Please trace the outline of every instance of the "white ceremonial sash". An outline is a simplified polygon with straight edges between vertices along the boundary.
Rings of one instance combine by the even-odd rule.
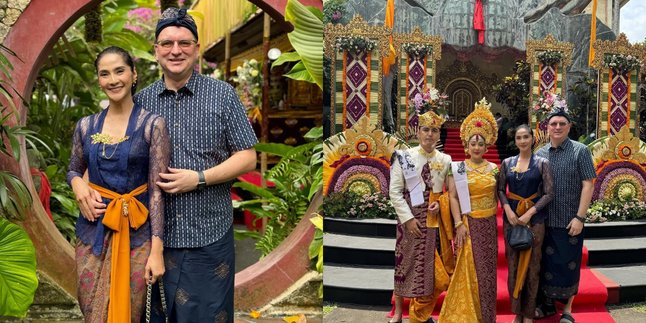
[[[461,214],[467,214],[471,212],[470,197],[468,186],[468,182],[465,164],[463,160],[462,162],[451,162],[452,172],[460,204]]]
[[[406,187],[410,195],[411,205],[416,206],[422,205],[424,202],[424,192],[421,175],[417,171],[411,155],[406,151],[398,151],[397,155],[404,175]]]

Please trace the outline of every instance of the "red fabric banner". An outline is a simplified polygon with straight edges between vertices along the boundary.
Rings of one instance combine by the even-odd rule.
[[[476,0],[475,4],[473,20],[473,26],[476,31],[477,31],[478,35],[478,43],[480,44],[484,44],[484,33],[485,29],[483,11],[483,7],[482,0]]]

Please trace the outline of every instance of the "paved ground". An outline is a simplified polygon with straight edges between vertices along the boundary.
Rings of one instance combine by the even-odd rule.
[[[283,323],[287,322],[281,317],[263,318],[254,319],[250,317],[241,315],[235,318],[234,323]],[[61,321],[57,320],[28,320],[22,321],[16,320],[6,321],[0,318],[0,322],[4,323],[5,322],[18,323],[16,322],[35,323],[84,323],[80,320],[65,320]],[[322,319],[319,317],[305,317],[305,321],[301,321],[297,323],[322,323]]]
[[[371,323],[378,322],[388,322],[386,315],[391,309],[388,307],[342,307],[328,306],[324,306],[324,315],[323,320],[325,323],[332,322],[337,323],[350,322],[354,323],[361,322]],[[616,306],[609,306],[610,315],[615,319],[617,323],[641,323],[646,322],[646,302]],[[407,323],[408,319],[403,321]],[[589,322],[580,322],[587,323]]]

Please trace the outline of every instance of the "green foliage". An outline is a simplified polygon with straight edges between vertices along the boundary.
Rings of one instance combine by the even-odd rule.
[[[597,112],[597,90],[596,71],[592,76],[585,75],[576,81],[569,91],[574,97],[574,103],[569,107],[570,113],[573,118],[573,126],[570,133],[570,138],[585,137],[596,130]]]
[[[263,257],[267,255],[281,243],[290,233],[305,213],[312,197],[322,186],[322,131],[321,127],[311,129],[305,136],[306,139],[314,141],[293,148],[282,144],[257,144],[256,149],[257,151],[270,153],[281,157],[280,161],[264,175],[267,180],[274,183],[274,187],[263,188],[247,183],[238,182],[233,185],[253,194],[256,198],[251,200],[243,201],[233,201],[233,207],[251,211],[257,218],[267,218],[267,226],[263,235],[259,237],[256,243],[256,249],[260,250]]]
[[[346,4],[347,0],[329,0],[324,3],[323,10],[323,21],[326,25],[328,23],[339,24],[343,24],[349,21],[347,12],[346,8]]]
[[[308,254],[310,260],[315,261],[314,266],[318,273],[323,273],[323,218],[320,214],[315,214],[310,220],[315,227],[315,234],[311,243],[309,247]],[[323,298],[323,285],[321,284],[319,288],[319,298]]]
[[[5,219],[20,219],[32,203],[32,196],[22,181],[14,175],[4,170],[0,170],[0,305],[0,316],[11,316],[24,317],[33,300],[38,281],[36,274],[36,260],[34,247],[27,233],[18,226]],[[4,76],[0,82],[0,93],[9,105],[0,109],[0,155],[6,155],[17,160],[20,158],[20,141],[27,136],[33,136],[31,132],[18,125],[9,125],[15,116],[15,121],[19,122],[13,100],[13,94],[18,92],[10,85],[11,77],[10,72],[13,68],[4,53],[15,56],[14,52],[0,44],[0,70]]]
[[[291,22],[294,26],[294,30],[287,34],[290,42],[301,59],[285,76],[297,80],[301,80],[317,84],[322,90],[323,86],[323,26],[322,15],[318,9],[304,6],[296,0],[288,0],[285,10],[285,20]]]
[[[530,64],[520,60],[515,62],[515,64],[512,75],[505,77],[503,83],[494,86],[495,98],[497,102],[502,104],[508,108],[513,121],[513,127],[527,122],[528,118],[527,112],[529,104],[530,84]]]
[[[0,305],[0,316],[9,316],[24,317],[28,309],[32,302],[38,283],[36,272],[36,262],[35,249],[26,232],[18,226],[4,219],[0,218]]]
[[[9,105],[0,109],[0,155],[5,155],[13,158],[18,161],[20,158],[20,145],[21,139],[34,134],[19,125],[9,125],[15,122],[19,122],[15,107],[13,100],[13,93],[18,93],[10,84],[12,65],[4,54],[15,56],[14,52],[0,44],[0,71],[4,80],[0,81],[0,94]],[[18,177],[4,170],[0,170],[0,219],[4,218],[15,219],[22,219],[25,212],[32,205],[32,198],[30,193],[25,185]]]

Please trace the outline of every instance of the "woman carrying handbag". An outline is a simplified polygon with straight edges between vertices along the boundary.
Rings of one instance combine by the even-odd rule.
[[[519,154],[506,159],[501,163],[498,181],[498,195],[505,214],[503,218],[503,231],[505,239],[505,253],[508,265],[508,288],[510,295],[512,312],[516,314],[513,323],[524,323],[533,322],[538,288],[543,239],[545,231],[545,222],[547,215],[545,207],[554,198],[552,173],[547,159],[536,156],[531,152],[534,141],[533,133],[528,125],[520,125],[515,130],[514,137],[515,143],[519,150]]]

